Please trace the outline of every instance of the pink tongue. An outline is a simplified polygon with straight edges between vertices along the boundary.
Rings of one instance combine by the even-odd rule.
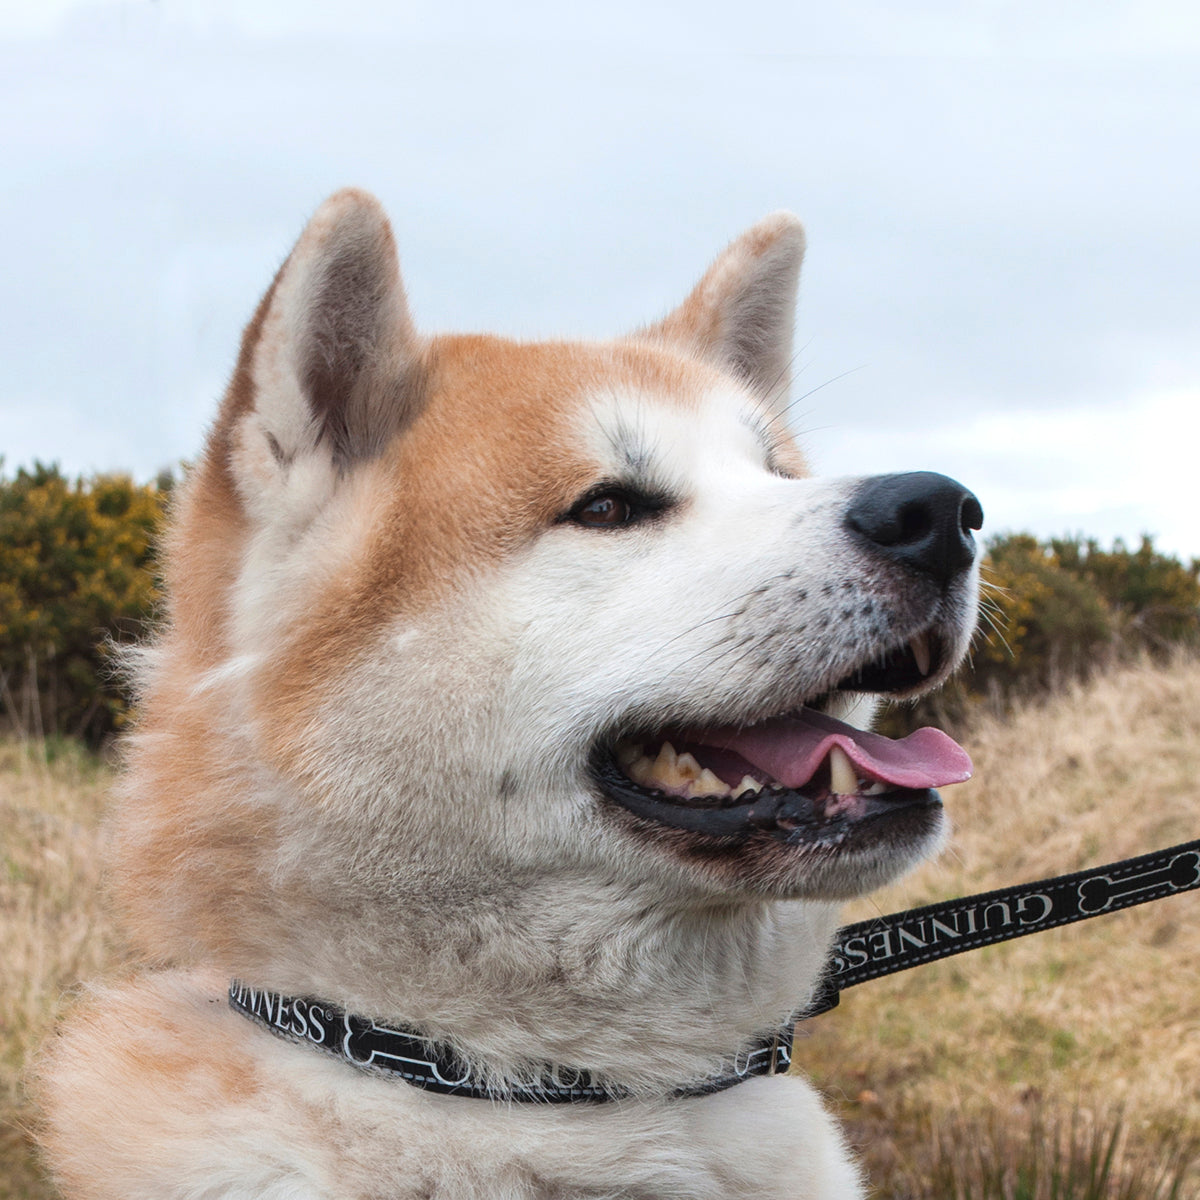
[[[746,729],[724,728],[689,731],[684,735],[687,742],[732,751],[788,788],[798,788],[810,780],[834,745],[841,747],[862,776],[904,788],[931,788],[962,782],[971,777],[973,768],[969,756],[954,740],[938,729],[926,726],[899,740],[858,729],[813,710],[803,709],[797,716],[774,719]]]

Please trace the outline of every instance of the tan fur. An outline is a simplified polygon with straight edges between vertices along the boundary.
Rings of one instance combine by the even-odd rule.
[[[153,970],[86,1000],[48,1054],[46,1153],[70,1197],[345,1197],[774,1196],[816,1200],[861,1196],[857,1173],[812,1091],[799,1078],[760,1079],[706,1099],[673,1100],[675,1087],[708,1078],[806,1001],[837,920],[836,899],[897,874],[917,853],[882,851],[841,872],[778,841],[724,849],[645,825],[596,797],[587,762],[614,720],[754,721],[792,708],[849,672],[869,642],[940,624],[950,670],[970,634],[974,578],[940,598],[873,560],[846,537],[841,513],[857,481],[814,481],[781,421],[803,233],[790,215],[770,217],[730,246],[677,313],[629,338],[594,344],[518,344],[487,336],[419,337],[409,316],[388,223],[372,197],[344,191],[315,216],[256,311],[206,449],[181,491],[167,540],[168,620],[140,670],[142,709],[118,803],[115,884],[126,923]],[[492,1083],[522,1079],[544,1061],[580,1065],[637,1099],[551,1110],[429,1095],[274,1039],[225,1007],[222,989],[231,978],[311,996],[451,1042]],[[589,490],[633,477],[669,496],[669,512],[629,532],[589,530],[568,515]],[[825,596],[851,591],[857,604],[835,609]]]

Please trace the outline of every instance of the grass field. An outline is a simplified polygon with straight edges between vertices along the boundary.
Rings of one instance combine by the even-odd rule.
[[[1200,893],[1195,893],[974,953],[853,989],[837,1009],[806,1024],[797,1042],[796,1062],[824,1088],[868,1163],[881,1200],[1197,1200],[1200,1178],[1194,1167],[1174,1193],[1151,1178],[1175,1154],[1196,1164],[1200,1125]],[[1196,837],[1200,824],[1200,663],[1124,670],[1004,721],[984,720],[964,739],[978,766],[976,780],[943,794],[957,828],[949,852],[899,886],[847,911],[847,921],[923,902],[1068,871]],[[26,1131],[33,1119],[21,1083],[37,1047],[79,982],[122,967],[122,946],[102,903],[102,811],[110,770],[68,745],[33,749],[0,744],[0,946],[0,1200],[47,1200],[55,1194],[39,1174]],[[1109,1184],[1099,1190],[1065,1178],[1073,1145],[1080,1175],[1112,1158]]]
[[[72,988],[118,966],[122,957],[118,938],[101,901],[103,849],[101,815],[112,774],[106,767],[69,742],[34,747],[0,743],[0,945],[4,946],[0,961],[0,1200],[38,1200],[55,1195],[37,1168],[27,1130],[34,1116],[24,1097],[22,1078]]]

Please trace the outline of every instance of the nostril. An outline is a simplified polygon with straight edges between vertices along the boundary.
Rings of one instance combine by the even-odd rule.
[[[984,516],[980,502],[973,494],[968,493],[964,499],[960,515],[962,533],[969,535],[971,531],[982,529]]]

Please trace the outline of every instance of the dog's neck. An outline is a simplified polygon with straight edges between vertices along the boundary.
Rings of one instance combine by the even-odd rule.
[[[765,902],[707,908],[655,908],[636,895],[596,896],[594,886],[558,884],[560,904],[546,905],[532,887],[502,908],[480,904],[452,913],[409,909],[405,925],[392,927],[385,939],[371,931],[382,917],[365,908],[358,915],[369,935],[350,943],[331,925],[327,936],[314,936],[308,953],[230,965],[230,973],[288,995],[321,997],[339,1008],[420,1032],[455,1047],[491,1079],[519,1080],[545,1062],[585,1067],[606,1088],[659,1091],[726,1073],[731,1056],[757,1045],[805,1004],[821,970],[825,949],[837,923],[834,907]],[[378,956],[367,962],[363,947]]]

